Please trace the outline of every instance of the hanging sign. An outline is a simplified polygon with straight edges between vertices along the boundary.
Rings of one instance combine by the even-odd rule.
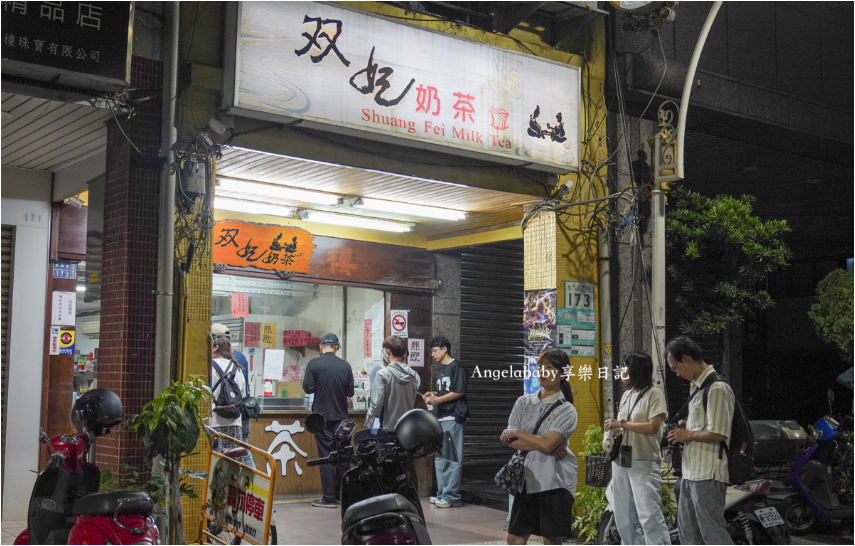
[[[76,303],[77,293],[68,291],[53,291],[52,296],[52,306],[51,323],[55,325],[74,325],[76,321]]]
[[[408,365],[413,368],[425,366],[424,359],[425,361],[425,350],[424,339],[418,339],[408,338],[408,349],[409,353],[408,360]]]
[[[213,263],[241,267],[254,267],[266,270],[285,270],[297,273],[308,273],[312,254],[315,248],[313,236],[307,231],[299,228],[243,222],[234,220],[224,220],[216,222],[213,232]]]
[[[450,148],[525,162],[549,172],[567,172],[579,169],[581,70],[577,67],[352,10],[342,6],[308,2],[240,2],[234,68],[229,67],[227,100],[233,109],[307,120],[330,130],[352,130],[367,138],[388,141],[392,139],[420,147]]]
[[[71,279],[77,279],[77,267],[76,263],[70,262],[53,262],[52,267],[52,278]]]
[[[391,310],[391,319],[390,321],[391,325],[392,336],[397,337],[408,337],[408,310]]]
[[[233,292],[231,297],[232,309],[232,316],[237,317],[249,317],[249,312],[248,293]]]

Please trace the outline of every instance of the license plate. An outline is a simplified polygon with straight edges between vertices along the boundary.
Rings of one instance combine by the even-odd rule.
[[[784,522],[775,507],[769,507],[756,510],[754,513],[764,528],[768,528],[776,526],[784,525]]]

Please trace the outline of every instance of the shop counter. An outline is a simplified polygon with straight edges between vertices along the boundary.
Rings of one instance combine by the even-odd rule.
[[[317,445],[314,436],[305,429],[305,419],[311,413],[311,409],[294,403],[293,407],[283,407],[279,409],[263,409],[257,420],[253,419],[248,443],[272,454],[277,461],[275,495],[276,499],[297,498],[320,498],[322,493],[320,477],[320,466],[308,467],[307,461],[318,457]],[[364,429],[366,410],[349,410],[349,418],[356,423],[356,430]]]

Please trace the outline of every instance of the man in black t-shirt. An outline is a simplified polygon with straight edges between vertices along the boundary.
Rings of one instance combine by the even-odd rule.
[[[312,412],[321,413],[326,419],[327,432],[334,433],[339,424],[348,417],[348,408],[347,397],[354,397],[354,381],[352,369],[349,363],[335,355],[340,346],[337,336],[333,333],[327,333],[321,338],[320,345],[321,356],[310,361],[307,365],[303,382],[303,390],[308,394],[314,394]],[[317,507],[336,508],[339,496],[339,484],[344,472],[350,468],[346,463],[336,467],[324,463],[320,468],[323,498],[313,501],[312,505]],[[333,447],[332,437],[324,434],[315,435],[319,458],[328,457]]]
[[[430,497],[430,502],[440,508],[447,508],[461,504],[460,488],[462,476],[464,425],[469,413],[465,395],[467,380],[466,371],[461,363],[450,356],[451,344],[449,340],[439,335],[430,341],[431,355],[435,362],[441,364],[436,380],[436,391],[426,393],[425,398],[427,403],[438,407],[437,416],[444,432],[449,431],[454,441],[458,462],[454,463],[435,456],[435,463],[437,478],[437,497]]]

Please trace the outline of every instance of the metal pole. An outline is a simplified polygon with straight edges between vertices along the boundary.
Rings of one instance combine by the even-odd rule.
[[[603,383],[603,408],[605,418],[614,418],[614,392],[612,376],[612,348],[611,293],[609,251],[610,247],[608,227],[599,227],[598,238],[599,253],[598,257],[599,273],[599,281],[598,285],[599,295],[599,307],[602,366],[607,368],[607,377]]]
[[[177,131],[174,124],[177,98],[177,76],[179,33],[179,2],[167,2],[163,3],[165,25],[163,37],[164,67],[162,122],[162,155],[168,159],[161,175],[161,195],[159,213],[158,273],[157,290],[154,390],[154,396],[168,387],[171,381],[172,320],[173,308],[173,271],[174,247],[175,175],[171,169],[174,159],[172,148],[177,139]]]
[[[723,2],[719,0],[714,3],[702,28],[689,65],[687,74],[684,84],[680,106],[677,133],[677,149],[678,157],[676,173],[679,179],[684,179],[684,141],[688,108],[691,91],[694,81],[695,72],[710,29]]]
[[[665,191],[660,184],[656,184],[651,197],[652,266],[651,271],[652,280],[651,301],[653,321],[652,356],[654,365],[653,376],[655,386],[664,390],[665,358],[664,350],[665,344]]]

